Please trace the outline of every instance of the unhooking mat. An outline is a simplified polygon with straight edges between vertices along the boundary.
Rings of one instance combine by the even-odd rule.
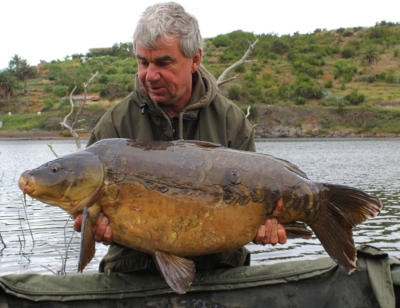
[[[185,295],[176,295],[158,274],[123,274],[119,273],[107,274],[82,274],[59,276],[55,275],[23,274],[0,276],[0,308],[17,307],[114,307],[253,307],[380,307],[387,308],[396,307],[396,294],[400,289],[400,261],[384,252],[371,246],[358,247],[358,257],[357,264],[360,270],[350,275],[338,267],[330,257],[323,257],[313,260],[284,262],[268,265],[262,265],[198,272],[194,282]]]

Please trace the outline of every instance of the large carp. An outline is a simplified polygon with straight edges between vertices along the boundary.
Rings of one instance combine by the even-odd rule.
[[[378,199],[360,190],[347,186],[319,183],[308,180],[304,173],[291,163],[268,155],[230,149],[211,143],[197,141],[179,141],[165,142],[118,139],[104,139],[81,151],[58,158],[35,169],[24,171],[19,180],[19,186],[23,192],[45,203],[58,206],[74,217],[83,212],[88,213],[88,217],[83,224],[81,258],[78,270],[82,270],[93,257],[95,244],[91,226],[101,211],[110,219],[112,241],[153,255],[157,266],[169,285],[178,293],[185,293],[194,278],[195,263],[183,257],[207,254],[237,249],[254,239],[258,229],[268,218],[276,218],[280,224],[288,224],[299,221],[309,225],[328,253],[341,267],[349,273],[356,269],[356,252],[352,236],[352,228],[367,219],[378,215],[382,206]]]

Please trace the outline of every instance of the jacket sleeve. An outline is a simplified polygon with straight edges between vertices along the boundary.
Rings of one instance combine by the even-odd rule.
[[[227,113],[227,121],[226,119],[228,138],[230,141],[229,147],[240,150],[251,151],[255,152],[256,150],[254,138],[254,132],[253,125],[249,122],[240,108],[232,104]]]
[[[113,138],[119,138],[119,136],[113,121],[113,109],[109,109],[103,116],[93,129],[87,144],[87,147],[102,139]]]

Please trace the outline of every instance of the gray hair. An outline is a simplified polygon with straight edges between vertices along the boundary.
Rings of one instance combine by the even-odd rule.
[[[156,40],[160,37],[166,42],[167,42],[175,37],[180,37],[180,48],[185,57],[194,57],[203,46],[203,40],[200,31],[197,19],[192,15],[186,12],[180,4],[173,2],[164,3],[156,4],[147,8],[143,13],[138,23],[133,36],[133,50],[136,54],[136,42],[138,42],[147,49],[157,49]]]

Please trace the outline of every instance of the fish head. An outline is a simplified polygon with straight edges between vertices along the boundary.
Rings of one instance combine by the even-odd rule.
[[[103,164],[98,156],[87,151],[80,151],[72,154],[66,155],[42,165],[37,168],[25,171],[20,176],[18,184],[20,189],[26,194],[44,203],[57,206],[71,214],[77,213],[82,211],[84,207],[89,207],[96,200],[102,189],[104,180],[104,169]]]

